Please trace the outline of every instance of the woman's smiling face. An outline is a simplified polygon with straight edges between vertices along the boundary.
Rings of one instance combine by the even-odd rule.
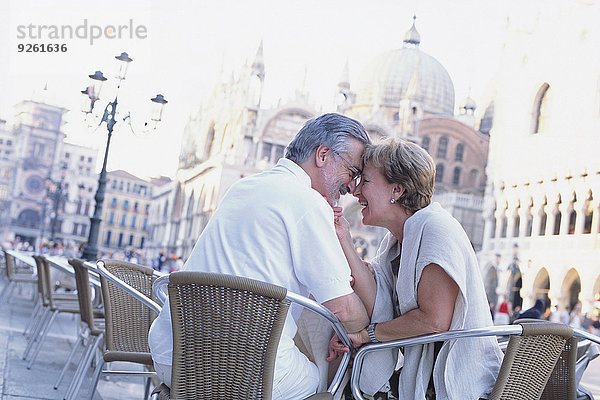
[[[374,167],[371,163],[367,163],[364,167],[360,182],[353,193],[363,208],[361,212],[363,217],[362,222],[366,225],[377,226],[389,228],[393,214],[391,211],[398,208],[398,205],[391,203],[392,199],[397,200],[401,194],[393,190],[399,186],[394,183],[389,183],[384,176],[381,168]]]

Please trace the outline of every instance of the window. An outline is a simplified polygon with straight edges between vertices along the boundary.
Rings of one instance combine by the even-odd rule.
[[[501,228],[500,237],[502,238],[506,238],[507,232],[507,219],[504,215],[501,219]]]
[[[569,221],[568,234],[572,235],[573,234],[575,233],[576,215],[576,214],[575,210],[571,210],[569,217]]]
[[[144,247],[145,241],[145,237],[141,237],[140,240],[140,248],[143,249]]]
[[[70,153],[66,152],[65,154],[65,158],[68,159],[70,158]]]
[[[114,196],[111,200],[111,206],[112,208],[116,208],[117,206],[117,198],[114,198]]]
[[[261,157],[259,158],[269,160],[270,158],[272,147],[273,145],[269,143],[263,143],[261,155]]]
[[[131,219],[131,226],[130,224],[131,229],[136,229],[137,216],[135,215],[133,215]]]
[[[150,204],[146,204],[145,207],[145,214],[148,215],[149,213]]]
[[[92,157],[88,157],[88,163],[92,163]]]
[[[106,222],[110,225],[113,225],[115,220],[115,214],[112,210],[109,215],[108,221]]]
[[[77,235],[79,230],[79,225],[78,223],[74,223],[73,226],[72,233],[73,235]]]
[[[84,210],[84,215],[89,215],[90,204],[90,200],[86,200],[86,202]]]
[[[80,157],[80,161],[83,162],[85,158],[82,154]]]
[[[584,228],[583,234],[587,234],[591,233],[592,229],[592,224],[593,210],[589,206],[585,213]]]
[[[133,211],[137,213],[139,210],[139,204],[140,203],[136,202],[135,201]]]
[[[445,159],[447,155],[448,139],[447,137],[441,137],[438,142],[437,157]]]
[[[144,217],[142,225],[142,230],[145,231],[147,230],[148,219]]]
[[[128,210],[129,208],[129,200],[125,199],[127,200],[124,200],[123,204],[123,208],[124,210]]]
[[[121,231],[121,233],[119,233],[118,238],[117,247],[119,247],[119,248],[123,246],[123,241],[124,235]]]
[[[490,220],[491,227],[490,230],[490,238],[495,238],[496,232],[496,219],[493,213],[492,216]]]
[[[539,234],[540,236],[544,236],[546,231],[547,219],[547,214],[544,212],[542,212],[540,220]]]
[[[80,227],[81,227],[81,231],[80,235],[84,237],[87,236],[87,225],[85,224],[81,224]]]
[[[77,215],[81,214],[82,208],[82,203],[81,199],[77,201],[76,212]]]
[[[460,162],[462,162],[464,157],[464,146],[462,143],[458,143],[456,147],[455,157],[455,161]]]
[[[533,219],[531,215],[528,215],[526,223],[527,223],[526,226],[525,236],[530,237],[532,234],[532,225]]]
[[[461,172],[461,168],[459,167],[455,167],[453,173],[453,185],[454,185],[458,186],[460,183]]]
[[[124,213],[121,217],[120,227],[121,225],[121,227],[125,227],[126,225],[126,217],[127,217]]]
[[[435,181],[436,183],[440,182],[439,183],[443,182],[444,169],[444,165],[442,164],[438,164],[436,168],[436,172]]]
[[[105,240],[104,245],[106,246],[110,246],[112,233],[110,230],[106,232]]]
[[[33,145],[32,153],[32,157],[39,158],[43,157],[45,148],[44,144],[39,142],[35,142]]]
[[[11,141],[10,139],[6,141],[6,145],[9,146],[13,145],[12,144],[12,139]]]
[[[520,217],[517,213],[514,218],[513,233],[513,237],[518,238],[520,233]]]
[[[560,231],[560,227],[562,216],[560,211],[556,211],[558,212],[555,214],[554,224],[554,228],[553,235],[559,235]]]
[[[421,143],[421,147],[427,151],[428,153],[429,151],[430,141],[430,137],[426,136],[425,135],[422,139]]]
[[[133,246],[134,240],[134,235],[129,235],[129,239],[128,244],[129,246]]]

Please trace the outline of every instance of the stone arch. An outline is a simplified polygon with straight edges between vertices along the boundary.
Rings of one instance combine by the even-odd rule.
[[[561,292],[562,304],[568,311],[572,310],[575,305],[580,301],[579,298],[581,290],[581,279],[578,272],[575,268],[571,268],[566,274],[563,280],[561,287]]]
[[[488,303],[498,305],[498,297],[497,292],[498,280],[498,276],[497,271],[494,265],[490,264],[488,265],[484,280],[484,286],[486,294],[488,301]]]
[[[17,225],[20,226],[30,228],[38,228],[42,221],[39,212],[33,209],[28,208],[20,212],[17,218]]]
[[[550,288],[550,279],[549,274],[546,268],[542,267],[538,272],[534,281],[534,286],[533,284],[535,295],[535,299],[542,299],[547,303],[545,304],[550,304],[550,299],[548,295]]]

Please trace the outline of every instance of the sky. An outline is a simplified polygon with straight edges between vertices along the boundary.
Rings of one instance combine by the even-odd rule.
[[[369,62],[379,54],[402,46],[402,40],[416,15],[416,26],[421,36],[421,50],[436,58],[447,70],[454,81],[457,105],[468,94],[479,104],[486,100],[489,85],[500,59],[506,17],[534,14],[541,1],[445,0],[375,0],[369,1],[347,0],[264,0],[244,1],[222,0],[128,0],[104,0],[100,3],[86,0],[0,0],[0,117],[11,122],[14,113],[13,105],[23,100],[40,98],[43,92],[47,101],[71,110],[65,116],[67,141],[94,146],[100,150],[98,163],[100,168],[107,131],[105,125],[89,127],[80,111],[81,92],[89,83],[88,75],[99,69],[107,77],[99,103],[99,110],[116,94],[116,56],[125,50],[133,60],[118,95],[121,118],[129,113],[133,122],[133,132],[126,123],[119,123],[113,132],[107,169],[124,169],[140,177],[175,176],[182,134],[186,122],[208,99],[216,83],[236,73],[245,62],[251,63],[262,39],[266,73],[263,102],[267,107],[290,97],[304,85],[313,103],[324,112],[332,111],[335,89],[347,61],[352,85]],[[141,127],[149,114],[150,101],[159,92],[169,100],[157,131],[145,133]],[[18,52],[20,44],[66,44],[64,52],[40,53]],[[70,26],[76,37],[51,37],[52,27]],[[127,26],[118,38],[118,26]]]

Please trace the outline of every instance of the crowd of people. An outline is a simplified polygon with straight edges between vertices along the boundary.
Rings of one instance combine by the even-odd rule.
[[[569,310],[559,305],[551,305],[549,299],[537,299],[533,307],[523,310],[518,306],[513,309],[510,301],[503,301],[496,308],[494,303],[490,303],[490,309],[495,325],[502,325],[509,324],[518,319],[525,318],[530,318],[547,320],[554,322],[566,324],[574,328],[582,329],[596,335],[600,335],[600,310],[595,310],[591,312],[582,313],[581,308],[581,303],[577,303]]]

